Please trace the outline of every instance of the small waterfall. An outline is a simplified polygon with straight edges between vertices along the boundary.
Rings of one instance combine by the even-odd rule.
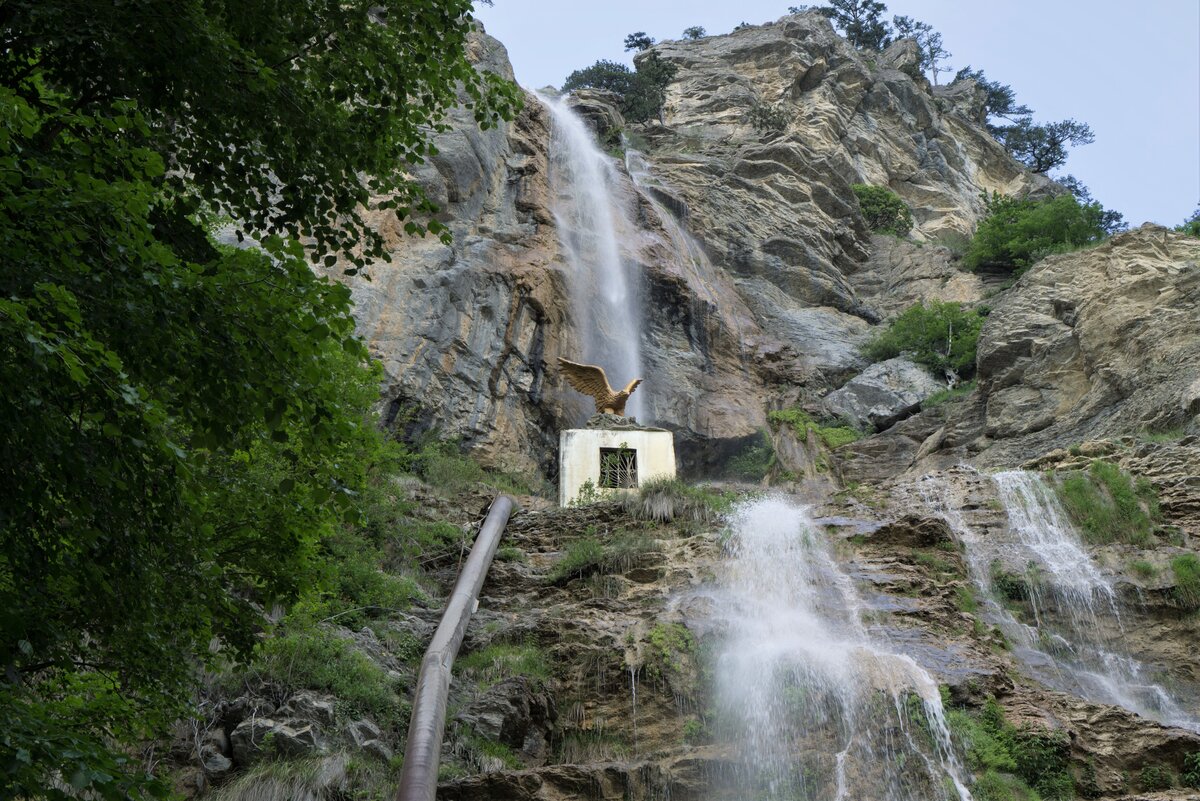
[[[934,799],[970,801],[950,744],[938,687],[932,677],[911,659],[874,640],[859,621],[863,605],[848,575],[840,569],[804,509],[775,498],[746,503],[733,514],[729,561],[715,601],[718,621],[728,633],[715,669],[721,719],[739,748],[745,797],[780,799]]]
[[[1126,651],[1119,602],[1113,586],[1090,556],[1053,491],[1037,474],[1012,470],[992,476],[1005,511],[1012,537],[982,536],[963,520],[945,482],[935,478],[923,482],[922,493],[929,504],[944,517],[965,545],[972,579],[985,597],[985,616],[1006,635],[1029,674],[1047,685],[1091,700],[1120,706],[1162,723],[1200,731],[1200,720],[1185,711],[1168,690],[1155,681],[1151,668]],[[993,585],[993,568],[1000,565],[1023,570],[1034,625],[1023,624],[1003,603]]]
[[[599,149],[595,136],[580,116],[568,106],[565,98],[536,95],[551,113],[550,184],[554,196],[553,207],[560,243],[567,262],[573,310],[583,341],[579,360],[603,366],[612,385],[619,389],[634,378],[642,377],[641,341],[642,325],[639,273],[635,260],[622,253],[622,243],[635,242],[639,230],[633,215],[633,198],[623,188],[615,159]],[[649,385],[629,398],[627,415],[642,416]]]

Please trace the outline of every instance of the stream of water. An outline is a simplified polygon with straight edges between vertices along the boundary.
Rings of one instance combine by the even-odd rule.
[[[776,498],[746,502],[732,517],[729,559],[715,601],[719,621],[728,634],[715,668],[721,719],[730,725],[745,775],[740,782],[748,797],[774,799],[885,799],[889,801],[971,799],[952,749],[937,684],[916,662],[872,637],[859,621],[863,605],[850,578],[831,556],[823,534],[811,521],[805,509]]]
[[[622,191],[621,176],[615,159],[601,150],[591,129],[567,104],[566,99],[537,94],[540,101],[548,108],[552,119],[550,150],[550,184],[554,197],[552,205],[559,238],[568,268],[568,283],[574,316],[582,339],[582,352],[576,360],[604,367],[610,384],[618,390],[634,378],[642,377],[641,341],[643,326],[642,322],[639,272],[636,261],[622,253],[622,243],[636,241],[639,228],[634,218],[632,197]],[[643,416],[647,386],[629,399],[626,409],[628,415]]]
[[[985,618],[1002,630],[1027,671],[1043,684],[1094,701],[1117,705],[1166,724],[1200,731],[1200,719],[1187,711],[1161,682],[1157,672],[1128,651],[1119,601],[1113,586],[1087,551],[1053,491],[1038,474],[1010,470],[992,476],[1009,523],[1009,535],[983,537],[965,521],[946,485],[939,479],[926,479],[922,491],[927,502],[943,516],[964,544],[972,580],[983,595]],[[1010,609],[996,586],[996,573],[1000,570],[1020,570],[1020,591],[1026,594],[1032,623],[1022,623]]]

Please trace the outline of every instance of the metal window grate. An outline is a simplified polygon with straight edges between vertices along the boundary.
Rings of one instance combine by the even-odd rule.
[[[625,448],[600,448],[600,488],[638,488],[637,461],[636,450]]]

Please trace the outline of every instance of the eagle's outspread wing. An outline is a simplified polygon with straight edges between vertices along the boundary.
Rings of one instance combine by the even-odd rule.
[[[628,384],[623,391],[623,392],[630,396],[634,391],[643,381],[643,379],[639,378],[635,379]]]
[[[600,366],[575,363],[559,357],[559,364],[563,375],[571,386],[578,391],[600,401],[616,394],[608,383],[604,370]]]

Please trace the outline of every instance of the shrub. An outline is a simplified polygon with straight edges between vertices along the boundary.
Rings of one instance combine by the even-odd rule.
[[[1171,567],[1176,581],[1175,594],[1181,604],[1190,609],[1200,609],[1200,559],[1194,554],[1189,553],[1175,557],[1171,562]]]
[[[1002,708],[990,697],[977,715],[972,715],[961,709],[947,709],[946,719],[955,741],[966,754],[967,766],[978,775],[972,788],[974,796],[984,801],[1016,801],[1020,799],[1055,801],[1069,801],[1074,796],[1074,785],[1068,764],[1069,742],[1064,735],[1030,727],[1017,728],[1006,721]]]
[[[785,130],[790,122],[791,117],[783,106],[779,104],[772,106],[756,102],[752,107],[748,117],[751,126],[757,131],[775,133]]]
[[[1181,225],[1175,228],[1175,230],[1191,236],[1200,237],[1200,206],[1192,215],[1191,218],[1187,220]]]
[[[1183,760],[1183,770],[1180,776],[1180,781],[1184,786],[1193,788],[1200,789],[1200,751],[1197,751],[1185,756]]]
[[[1019,274],[1044,256],[1068,251],[1099,242],[1106,237],[1104,208],[1098,203],[1080,204],[1073,195],[1067,194],[1044,200],[1021,200],[995,194],[985,199],[987,215],[980,223],[963,259],[963,267],[972,271],[987,268]]]
[[[684,38],[694,40],[702,38],[706,36],[706,29],[702,26],[692,26],[685,29],[683,33]]]
[[[839,421],[831,421],[819,422],[799,406],[768,412],[768,421],[777,427],[787,425],[800,438],[806,438],[810,432],[819,437],[827,447],[834,449],[861,439],[864,435],[860,431]]]
[[[864,350],[869,357],[879,361],[905,354],[917,362],[944,373],[951,372],[962,377],[974,374],[977,343],[984,316],[979,311],[963,309],[960,303],[932,301],[927,305],[921,304],[910,307],[867,343]]]
[[[1142,790],[1148,792],[1155,792],[1170,789],[1175,785],[1173,773],[1164,765],[1151,765],[1143,768],[1139,775],[1139,784]]]
[[[1114,464],[1095,459],[1087,472],[1072,472],[1054,483],[1058,496],[1069,517],[1079,526],[1086,541],[1096,544],[1120,542],[1142,546],[1150,541],[1158,513],[1158,504],[1153,488],[1145,479],[1135,481]]]
[[[911,212],[908,207],[900,197],[887,188],[856,183],[852,188],[858,200],[859,205],[868,227],[874,232],[894,235],[900,237],[906,236],[911,230],[913,223]]]

